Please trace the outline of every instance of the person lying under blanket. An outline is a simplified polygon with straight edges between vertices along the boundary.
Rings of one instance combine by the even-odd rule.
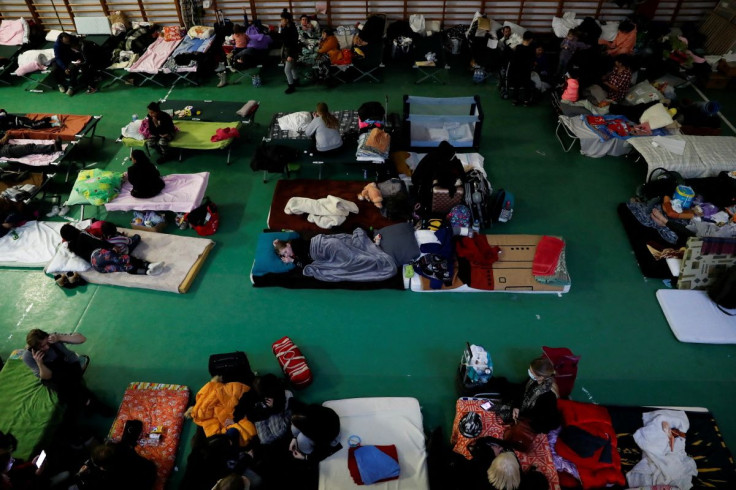
[[[133,256],[127,253],[121,253],[116,250],[116,246],[105,240],[98,238],[87,232],[82,231],[67,223],[61,228],[60,233],[63,240],[67,242],[69,250],[92,265],[93,269],[100,273],[123,272],[134,274],[158,275],[163,271],[164,263],[160,262],[152,263]]]
[[[284,263],[293,263],[302,270],[304,275],[326,282],[338,282],[342,281],[359,282],[381,281],[393,277],[398,271],[393,259],[368,237],[364,230],[356,228],[352,234],[317,235],[308,240],[300,239],[286,241],[274,240],[274,251]],[[377,234],[376,241],[381,240]]]

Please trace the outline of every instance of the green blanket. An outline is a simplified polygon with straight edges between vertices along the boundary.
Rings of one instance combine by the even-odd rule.
[[[27,460],[40,451],[52,435],[61,418],[63,411],[56,394],[43,386],[39,380],[21,359],[10,357],[0,372],[0,431],[5,433],[10,432],[18,439],[18,449],[12,454],[18,458]]]
[[[175,121],[175,125],[180,129],[170,146],[174,148],[201,150],[208,150],[226,148],[232,141],[232,139],[212,142],[211,137],[215,134],[217,129],[221,128],[234,127],[242,131],[242,125],[240,121],[226,122],[181,121]],[[122,141],[127,146],[144,146],[145,141],[128,138],[123,138]]]

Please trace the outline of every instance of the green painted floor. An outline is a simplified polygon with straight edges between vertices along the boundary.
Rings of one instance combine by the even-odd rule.
[[[40,271],[3,270],[0,276],[0,356],[24,345],[25,332],[34,327],[63,332],[80,331],[90,339],[76,350],[92,357],[87,382],[108,403],[118,405],[129,381],[187,384],[195,393],[207,380],[207,358],[212,353],[246,350],[256,371],[277,372],[278,366],[269,346],[284,334],[292,337],[308,357],[316,381],[298,396],[313,403],[336,398],[376,396],[410,396],[420,399],[427,430],[441,425],[448,435],[454,412],[456,369],[465,341],[482,344],[491,351],[496,373],[520,381],[542,345],[567,346],[582,357],[573,399],[608,404],[703,406],[714,411],[727,442],[736,448],[736,346],[682,344],[673,337],[654,296],[663,283],[641,276],[614,208],[644,180],[645,166],[622,158],[591,159],[562,151],[553,135],[556,121],[548,104],[519,109],[500,99],[493,84],[473,85],[470,73],[451,73],[448,85],[414,84],[413,72],[389,70],[383,83],[343,86],[330,90],[313,85],[285,97],[283,76],[273,68],[264,75],[264,87],[255,90],[249,83],[217,89],[212,79],[206,87],[169,89],[119,86],[91,95],[33,94],[18,87],[0,88],[0,106],[14,112],[37,111],[104,115],[97,132],[109,138],[101,150],[98,143],[85,149],[90,162],[120,170],[126,151],[113,141],[132,113],[143,115],[147,102],[167,96],[172,99],[261,100],[251,143],[238,145],[232,166],[226,168],[222,154],[197,153],[162,168],[165,173],[211,171],[209,194],[221,208],[221,228],[213,238],[217,244],[188,294],[180,295],[93,285],[71,291],[62,290]],[[480,94],[486,116],[482,148],[491,182],[516,193],[514,220],[490,232],[549,234],[565,236],[573,290],[565,295],[481,294],[425,294],[391,291],[362,292],[267,289],[252,289],[249,278],[257,235],[264,227],[277,176],[266,183],[249,168],[250,156],[275,111],[312,110],[317,102],[326,101],[332,109],[357,108],[363,101],[389,99],[389,112],[400,112],[402,94],[433,96],[467,95]],[[346,180],[363,178],[354,167],[332,165],[324,169],[327,177]],[[106,216],[103,210],[98,216],[125,226],[131,216],[121,213]],[[733,94],[725,94],[724,112],[736,120]],[[317,172],[304,162],[300,177],[315,178]],[[103,432],[110,424],[107,419],[96,423]],[[188,446],[178,454],[181,470]],[[188,423],[183,441],[194,432]]]

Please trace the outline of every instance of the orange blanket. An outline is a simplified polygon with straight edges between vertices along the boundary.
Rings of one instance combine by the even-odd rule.
[[[76,139],[76,135],[82,131],[93,116],[87,115],[76,115],[58,114],[61,126],[43,129],[14,129],[7,132],[11,138],[22,139],[52,139],[60,138],[65,141],[72,141]],[[45,117],[50,117],[56,114],[30,113],[25,116],[33,120],[39,120]]]
[[[183,422],[183,415],[189,402],[189,388],[182,385],[175,385],[138,382],[130,384],[126,390],[117,416],[109,433],[109,439],[119,441],[122,436],[126,420],[139,420],[143,422],[143,435],[136,450],[141,456],[155,463],[157,468],[157,479],[153,490],[163,490],[175,463],[179,440]],[[162,432],[161,440],[156,444],[144,444],[151,441],[146,437],[154,427],[160,427]]]

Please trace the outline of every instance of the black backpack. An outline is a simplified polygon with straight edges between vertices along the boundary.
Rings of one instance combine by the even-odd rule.
[[[722,272],[715,280],[708,289],[708,295],[712,301],[714,301],[721,311],[731,316],[736,314],[724,311],[724,309],[736,309],[736,265],[733,265]]]
[[[491,205],[491,200],[492,188],[490,183],[483,172],[476,169],[472,169],[466,173],[464,194],[467,207],[471,210],[473,221],[477,220],[482,228],[489,228],[494,220]]]
[[[250,386],[255,376],[251,368],[246,354],[240,350],[235,352],[220,354],[214,354],[209,357],[209,363],[208,368],[211,376],[222,376],[224,383],[237,381]]]

